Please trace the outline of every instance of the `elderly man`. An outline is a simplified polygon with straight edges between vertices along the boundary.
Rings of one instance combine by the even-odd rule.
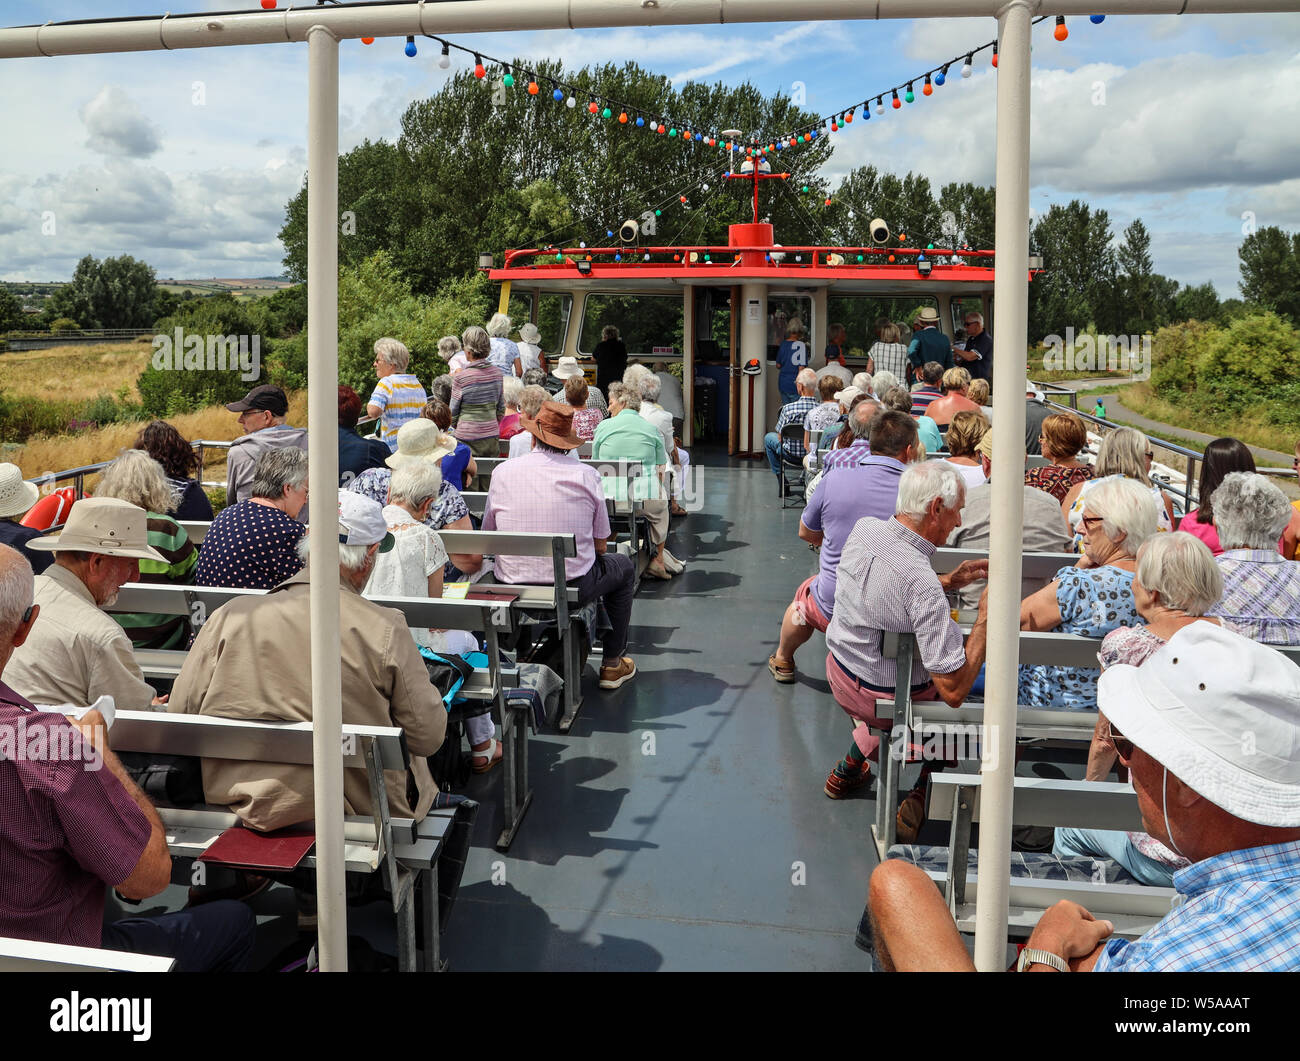
[[[777,419],[775,430],[766,434],[764,438],[765,449],[773,474],[779,476],[781,461],[800,467],[804,454],[804,446],[802,440],[789,439],[782,443],[781,433],[788,424],[803,424],[807,414],[819,405],[817,373],[809,367],[801,370],[795,379],[798,398],[782,407]]]
[[[1022,552],[1064,552],[1072,549],[1072,538],[1059,505],[1052,495],[1031,486],[1023,486]],[[968,490],[962,514],[962,524],[953,531],[947,544],[955,548],[987,550],[990,539],[992,493],[991,480]],[[987,430],[977,447],[983,472],[987,481],[991,477],[993,450],[993,432]],[[958,593],[959,608],[976,608],[983,586],[981,582],[962,588]],[[1022,579],[1021,600],[1045,587],[1049,579]]]
[[[895,697],[896,661],[883,657],[883,634],[887,631],[910,632],[916,635],[917,653],[910,678],[913,700],[939,698],[955,708],[963,702],[984,662],[987,630],[986,597],[981,599],[980,613],[964,645],[960,627],[953,621],[946,594],[987,576],[988,560],[966,560],[947,576],[935,575],[929,559],[960,524],[966,486],[958,470],[944,461],[912,464],[901,477],[892,519],[863,518],[854,528],[844,548],[838,569],[833,616],[827,630],[827,677],[837,703],[858,722],[852,747],[831,773],[824,787],[827,795],[836,799],[871,780],[867,759],[877,754],[880,743],[867,726],[888,730],[892,724],[876,715],[875,701]],[[898,808],[899,842],[912,843],[923,822],[924,788],[934,764],[926,762],[919,783]]]
[[[871,398],[863,398],[851,407],[847,416],[846,423],[852,435],[852,441],[844,448],[829,450],[822,462],[821,469],[826,474],[838,468],[854,466],[863,458],[871,454],[870,435],[871,422],[877,413],[881,412],[881,406]]]
[[[600,476],[594,468],[569,456],[582,442],[572,431],[572,409],[547,401],[536,419],[521,420],[521,425],[535,438],[532,453],[503,463],[493,475],[487,499],[482,529],[516,532],[570,533],[576,538],[576,556],[565,560],[567,582],[578,590],[579,606],[602,599],[612,628],[603,641],[605,663],[600,672],[600,688],[608,690],[617,689],[636,675],[636,662],[622,654],[626,650],[636,574],[631,558],[606,551],[611,532]],[[502,583],[550,584],[555,576],[550,558],[496,556],[495,575]]]
[[[1224,619],[1241,633],[1265,644],[1300,645],[1300,562],[1285,559],[1278,551],[1278,542],[1287,527],[1293,510],[1282,491],[1262,475],[1244,472],[1229,473],[1214,493],[1214,523],[1224,551],[1216,558],[1224,579],[1223,599],[1207,614]]]
[[[597,426],[592,447],[593,460],[634,460],[640,462],[641,470],[633,485],[633,496],[629,499],[626,481],[616,476],[603,476],[602,481],[606,495],[618,501],[636,500],[644,502],[644,511],[649,523],[650,538],[655,554],[646,570],[649,576],[666,581],[685,567],[668,552],[665,545],[669,524],[669,510],[665,485],[668,459],[660,433],[651,422],[639,414],[643,403],[635,384],[610,384],[611,417]]]
[[[991,336],[984,330],[984,316],[975,310],[964,314],[963,325],[966,332],[966,339],[962,348],[954,349],[954,356],[970,373],[972,380],[983,379],[991,385],[993,377],[993,342]]]
[[[252,947],[257,920],[241,902],[219,901],[177,913],[103,923],[106,886],[132,901],[159,895],[170,883],[172,865],[163,824],[148,797],[135,785],[108,744],[103,715],[92,709],[76,722],[56,712],[39,712],[30,700],[0,681],[0,747],[7,742],[11,750],[0,755],[0,829],[0,877],[8,883],[0,900],[0,936],[173,957],[181,971],[240,971]],[[0,545],[0,672],[5,672],[15,650],[25,644],[39,620],[47,620],[33,600],[33,574],[26,560],[12,548]],[[40,745],[43,755],[13,754],[16,740],[25,751]]]
[[[416,377],[408,372],[410,353],[407,347],[398,340],[390,337],[382,337],[374,343],[375,358],[373,366],[379,382],[368,400],[367,416],[380,419],[380,437],[392,453],[396,448],[396,434],[401,425],[419,416],[427,400],[426,392]]]
[[[422,820],[438,793],[424,760],[442,745],[448,717],[400,611],[379,606],[360,596],[380,551],[391,549],[393,542],[378,502],[342,489],[338,495],[340,622],[343,723],[401,727],[411,754],[410,773],[386,772],[391,815]],[[175,683],[168,711],[232,718],[308,722],[313,718],[310,662],[310,564],[265,595],[236,600],[221,607],[202,626]],[[307,766],[203,760],[204,792],[209,803],[229,805],[248,827],[265,832],[314,818],[312,770]],[[365,769],[349,769],[343,774],[346,813],[366,816],[374,812]],[[298,544],[303,561],[307,559],[309,535]],[[334,578],[334,572],[320,572],[317,577]],[[414,787],[414,797],[408,795],[408,779]]]
[[[844,545],[859,520],[868,517],[886,521],[894,513],[899,481],[915,456],[917,439],[916,425],[908,414],[893,411],[881,414],[869,421],[871,454],[859,457],[858,462],[823,478],[814,491],[800,521],[798,536],[820,551],[818,573],[801,583],[783,617],[778,648],[768,661],[769,670],[777,682],[790,683],[797,679],[793,653],[810,639],[814,630],[825,633],[832,617],[836,596],[836,575]]]
[[[252,389],[242,400],[225,405],[229,411],[239,413],[238,423],[246,433],[232,442],[227,457],[227,504],[233,504],[248,497],[257,458],[268,449],[290,447],[306,452],[308,448],[307,430],[286,425],[288,402],[283,389],[272,385],[262,385]]]
[[[1060,901],[1041,917],[1017,966],[1020,971],[1300,971],[1300,759],[1287,751],[1300,745],[1300,669],[1276,651],[1210,623],[1196,622],[1179,631],[1139,668],[1121,664],[1108,669],[1099,681],[1099,699],[1122,763],[1129,767],[1145,831],[1193,864],[1174,873],[1173,883],[1182,900],[1156,927],[1135,941],[1110,939],[1114,926],[1071,901]],[[885,970],[970,971],[973,966],[942,896],[924,872],[901,860],[890,860],[872,873],[868,910],[878,964]]]
[[[35,599],[43,617],[11,657],[7,678],[24,697],[38,704],[90,705],[104,694],[111,695],[118,710],[145,710],[164,702],[145,681],[126,631],[103,610],[113,605],[122,586],[139,578],[139,559],[166,560],[147,543],[147,512],[117,498],[85,498],[75,504],[61,533],[31,540],[28,548],[54,552],[54,563],[35,582]]]
[[[924,365],[934,361],[941,366],[939,374],[955,366],[951,342],[939,327],[940,318],[937,309],[931,306],[924,306],[916,319],[916,330],[908,348],[909,372],[914,375],[919,373]]]

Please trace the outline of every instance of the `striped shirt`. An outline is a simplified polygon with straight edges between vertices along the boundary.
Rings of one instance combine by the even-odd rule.
[[[468,367],[454,374],[451,381],[452,390],[451,405],[455,437],[464,442],[499,437],[499,421],[505,412],[503,396],[503,372],[486,360],[471,361]]]
[[[1231,851],[1202,860],[1174,873],[1173,884],[1183,900],[1157,926],[1136,941],[1108,939],[1094,966],[1094,971],[1300,971],[1300,840]]]
[[[808,413],[820,404],[816,398],[809,396],[802,396],[781,408],[777,421],[775,431],[778,436],[787,425],[794,423],[803,424]],[[784,446],[786,455],[793,460],[800,462],[805,454],[803,439],[785,441]]]
[[[379,380],[367,404],[381,408],[380,437],[389,447],[390,451],[395,451],[397,444],[397,430],[405,423],[418,417],[427,401],[425,390],[414,375],[393,373]]]
[[[140,582],[167,585],[192,585],[199,554],[183,527],[170,517],[150,512],[147,521],[147,543],[164,556],[167,562],[144,559],[139,560]],[[124,629],[135,647],[159,649],[183,648],[189,636],[188,616],[147,613],[109,613]]]
[[[935,388],[928,385],[912,392],[912,416],[924,415],[930,403],[942,397],[942,392]]]
[[[1300,645],[1300,563],[1287,560],[1274,550],[1231,549],[1216,557],[1224,582],[1224,593],[1219,603],[1206,614],[1228,620],[1243,635],[1265,644],[1280,645]]]
[[[868,517],[859,520],[844,546],[837,571],[833,617],[825,635],[829,650],[845,669],[861,681],[881,689],[893,689],[896,678],[896,661],[883,656],[883,631],[915,633],[919,650],[913,664],[911,686],[928,684],[930,672],[948,674],[966,665],[963,639],[959,626],[952,620],[950,606],[929,560],[937,547],[894,519],[884,520]]]

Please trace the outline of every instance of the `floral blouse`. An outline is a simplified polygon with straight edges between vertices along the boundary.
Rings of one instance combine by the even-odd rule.
[[[1063,503],[1068,493],[1077,483],[1089,480],[1094,475],[1090,466],[1064,467],[1050,464],[1045,466],[1027,470],[1025,474],[1025,485],[1047,492],[1056,498],[1059,503]]]

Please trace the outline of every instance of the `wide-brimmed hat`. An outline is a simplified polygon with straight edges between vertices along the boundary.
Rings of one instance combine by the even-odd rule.
[[[557,379],[565,380],[583,375],[584,374],[579,365],[576,357],[561,357],[556,368],[554,369],[553,374]]]
[[[859,388],[851,385],[834,394],[834,400],[846,406],[851,406],[852,402],[860,395],[866,393]]]
[[[243,412],[253,410],[268,410],[276,416],[285,416],[288,410],[288,403],[285,393],[280,387],[272,385],[259,385],[251,390],[244,398],[236,402],[228,403],[225,407],[232,412]]]
[[[530,322],[526,322],[520,327],[519,333],[522,340],[530,344],[538,344],[540,341],[540,332],[536,325]]]
[[[940,319],[938,311],[934,307],[928,306],[922,307],[916,319],[921,322],[928,323],[938,323]]]
[[[39,498],[39,489],[33,484],[25,482],[18,466],[11,463],[0,463],[0,518],[19,516],[24,514],[34,506]]]
[[[558,449],[570,450],[582,446],[585,441],[572,432],[573,409],[567,405],[547,400],[542,406],[536,419],[532,420],[521,416],[519,423],[522,428],[530,432],[541,441]]]
[[[26,546],[35,550],[95,553],[112,556],[154,560],[166,563],[168,559],[148,545],[147,536],[148,513],[142,508],[120,499],[108,497],[89,497],[76,502],[71,508],[66,524],[60,533],[31,539]]]
[[[1104,671],[1098,683],[1099,708],[1119,732],[1200,795],[1237,818],[1272,828],[1300,827],[1300,668],[1276,650],[1208,621],[1196,621],[1179,631],[1139,667],[1117,664]]]
[[[369,546],[379,541],[381,553],[391,551],[396,540],[388,529],[381,506],[377,501],[346,489],[340,489],[338,493],[339,525],[339,540],[340,544]]]
[[[402,425],[397,432],[397,450],[385,460],[388,467],[395,469],[414,461],[437,463],[456,450],[456,441],[453,436],[443,433],[433,421],[418,417]]]

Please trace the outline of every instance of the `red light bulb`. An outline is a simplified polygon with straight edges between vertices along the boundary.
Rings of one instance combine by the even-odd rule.
[[[1069,35],[1068,27],[1066,26],[1064,16],[1056,16],[1056,23],[1054,31],[1054,36],[1057,41],[1063,41],[1067,39]]]
[[[478,79],[483,79],[486,74],[486,69],[481,61],[476,63],[474,70],[474,76]]]
[[[527,90],[530,95],[537,95],[539,91],[539,85],[534,81],[530,80],[527,87]]]
[[[375,38],[371,37],[362,37],[360,42],[364,45],[370,45],[374,43]]]
[[[261,7],[266,10],[273,10],[276,6],[276,0],[261,0]]]

